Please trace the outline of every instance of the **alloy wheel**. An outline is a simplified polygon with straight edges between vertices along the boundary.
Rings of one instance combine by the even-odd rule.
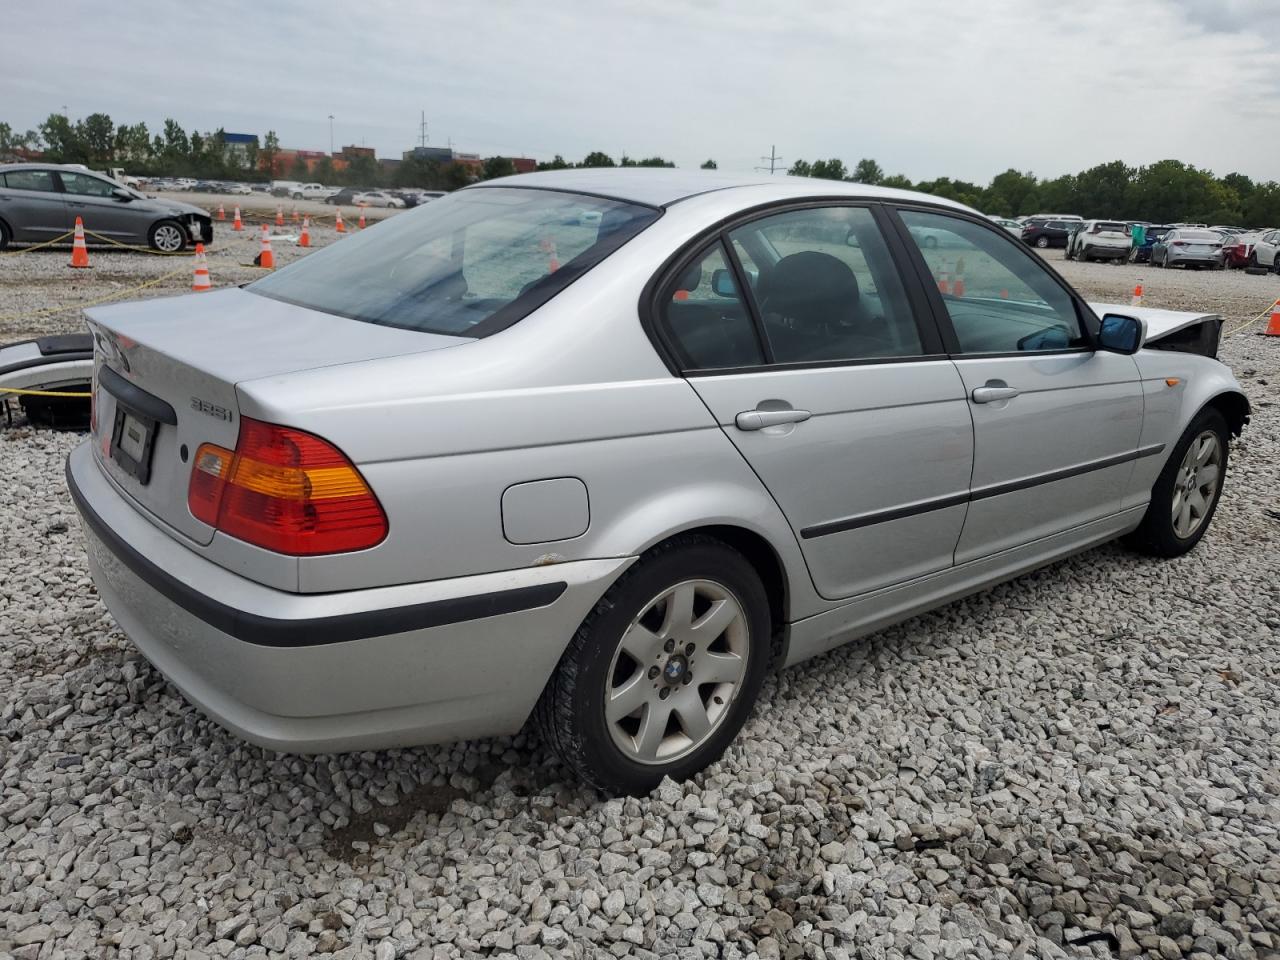
[[[1209,429],[1199,434],[1188,448],[1174,482],[1171,512],[1174,531],[1178,537],[1185,540],[1193,535],[1209,512],[1217,495],[1222,463],[1222,450],[1218,435]]]
[[[751,639],[747,617],[740,601],[724,586],[708,579],[681,581],[652,599],[626,629],[614,655],[606,678],[605,716],[613,742],[630,760],[646,764],[665,764],[684,756],[706,741],[726,716],[746,679]]]
[[[174,224],[162,224],[154,231],[153,242],[157,249],[164,252],[177,252],[184,246],[185,240],[180,229]]]

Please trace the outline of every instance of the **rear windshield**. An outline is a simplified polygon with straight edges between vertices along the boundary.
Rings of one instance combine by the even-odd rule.
[[[1180,239],[1188,240],[1209,241],[1220,241],[1222,237],[1218,234],[1207,230],[1188,230],[1184,229],[1179,231],[1178,235]]]
[[[1126,224],[1113,222],[1100,222],[1095,227],[1095,232],[1111,232],[1128,233],[1129,229]]]
[[[533,189],[485,187],[455,192],[348,237],[246,287],[253,293],[370,323],[441,334],[480,337],[505,328],[542,304],[660,216],[653,208],[581,195]]]

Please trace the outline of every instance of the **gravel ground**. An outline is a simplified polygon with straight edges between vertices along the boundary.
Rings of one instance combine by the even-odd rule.
[[[518,956],[981,958],[1108,956],[1280,958],[1280,670],[1273,646],[1280,631],[1280,341],[1253,336],[1255,327],[1225,341],[1223,352],[1254,401],[1254,422],[1234,449],[1226,492],[1209,537],[1187,558],[1158,564],[1107,546],[938,610],[784,673],[766,685],[758,710],[724,760],[687,785],[665,783],[648,799],[605,800],[567,781],[544,750],[527,736],[412,750],[300,758],[250,748],[201,717],[136,653],[96,599],[62,474],[63,458],[80,437],[13,426],[0,437],[0,823],[0,958],[289,956],[394,957]],[[1052,261],[1091,298],[1123,301],[1141,272],[1149,305],[1220,310],[1238,325],[1280,294],[1278,279],[1078,264]],[[95,273],[68,278],[63,254],[0,259],[0,315],[63,302],[69,282],[86,299],[165,271],[159,258],[95,254]],[[77,328],[74,313],[2,328],[4,333]],[[235,280],[235,246],[213,265],[215,283]]]

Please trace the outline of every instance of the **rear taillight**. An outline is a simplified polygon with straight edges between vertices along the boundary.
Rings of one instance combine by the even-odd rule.
[[[272,551],[298,556],[344,552],[370,548],[383,540],[389,529],[384,511],[359,472],[340,450],[317,436],[294,429],[243,418],[235,452],[207,443],[197,450],[189,483],[188,504],[193,516],[224,533]]]
[[[1169,245],[1176,247],[1183,247],[1188,245],[1186,241],[1176,240],[1178,241],[1174,241]]]

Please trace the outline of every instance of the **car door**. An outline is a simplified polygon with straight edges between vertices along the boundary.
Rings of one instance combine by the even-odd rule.
[[[657,327],[672,359],[782,509],[797,536],[817,591],[827,599],[845,598],[948,568],[963,524],[972,459],[972,429],[962,380],[946,357],[922,292],[904,284],[876,212],[869,206],[815,206],[769,213],[728,228],[676,268],[657,295]]]
[[[10,170],[0,174],[0,215],[13,231],[12,239],[19,242],[43,242],[67,232],[69,228],[67,209],[53,172],[45,170],[28,169],[24,170]]]
[[[948,245],[967,261],[967,277],[962,296],[928,290],[942,323],[941,332],[965,387],[974,433],[974,459],[969,508],[955,556],[956,564],[987,556],[1089,523],[1120,511],[1135,460],[1161,451],[1138,449],[1144,411],[1138,366],[1132,357],[1093,349],[1097,319],[1043,263],[982,222],[934,210],[899,208],[903,239],[910,239],[913,227],[928,227],[949,234]],[[915,250],[922,269],[931,251]]]
[[[153,213],[115,195],[118,186],[112,182],[90,174],[61,171],[58,175],[61,179],[70,218],[74,223],[75,216],[81,216],[86,230],[120,242],[145,243],[150,225],[155,218]]]

